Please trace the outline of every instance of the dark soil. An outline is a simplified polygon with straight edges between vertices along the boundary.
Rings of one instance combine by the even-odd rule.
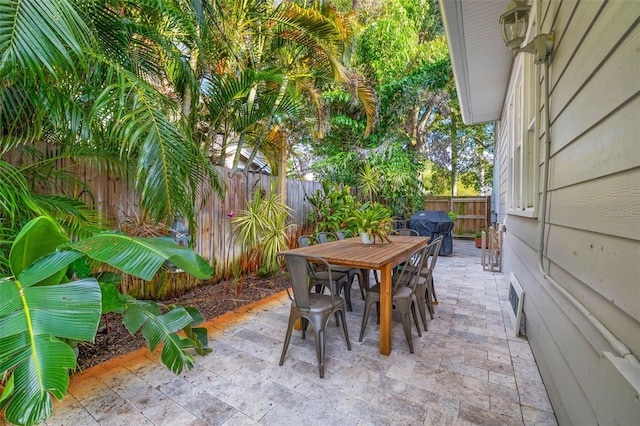
[[[181,304],[194,306],[200,310],[206,320],[212,319],[242,306],[264,298],[282,290],[282,286],[277,278],[261,278],[254,275],[250,275],[243,278],[240,285],[234,285],[231,280],[214,283],[204,283],[183,296],[158,303],[169,305],[176,305]],[[139,332],[133,337],[123,325],[120,315],[112,313],[103,317],[94,343],[82,343],[79,348],[78,364],[81,371],[115,357],[128,353],[141,347],[147,346],[147,342]]]

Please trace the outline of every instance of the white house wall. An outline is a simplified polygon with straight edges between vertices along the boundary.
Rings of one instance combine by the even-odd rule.
[[[550,102],[551,140],[548,203],[544,244],[544,266],[548,274],[580,303],[639,359],[640,351],[640,1],[592,1],[542,1],[542,32],[554,32],[555,39],[550,71]],[[606,424],[614,422],[640,424],[640,372],[631,368],[629,374],[615,363],[621,359],[612,345],[587,317],[546,279],[538,268],[538,219],[535,212],[526,215],[509,211],[509,143],[500,138],[508,127],[505,104],[496,149],[499,165],[499,220],[506,223],[504,258],[505,277],[514,272],[525,291],[526,332],[560,424]],[[540,133],[538,193],[542,191],[545,128]],[[514,70],[511,86],[518,75]]]

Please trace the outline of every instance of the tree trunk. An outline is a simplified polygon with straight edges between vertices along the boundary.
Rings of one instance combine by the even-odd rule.
[[[280,162],[278,170],[279,178],[279,189],[280,201],[284,204],[286,204],[287,196],[287,172],[286,174],[287,166],[287,158],[288,156],[286,140],[286,135],[282,132],[280,140]]]

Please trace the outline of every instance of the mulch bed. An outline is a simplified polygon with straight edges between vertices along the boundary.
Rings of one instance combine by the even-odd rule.
[[[169,305],[185,304],[194,306],[200,310],[206,320],[210,320],[228,312],[283,290],[278,278],[263,278],[252,275],[243,278],[239,285],[234,285],[231,280],[214,283],[204,283],[183,296],[158,303]],[[81,371],[115,357],[126,354],[147,345],[146,341],[139,332],[134,336],[130,335],[123,324],[120,315],[112,313],[103,318],[94,343],[81,343],[79,347],[78,365]]]

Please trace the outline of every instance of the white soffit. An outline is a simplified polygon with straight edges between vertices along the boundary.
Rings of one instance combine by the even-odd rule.
[[[451,60],[464,123],[471,124],[499,120],[510,75],[513,56],[502,40],[499,16],[506,10],[511,0],[440,0],[440,7],[450,53]]]

